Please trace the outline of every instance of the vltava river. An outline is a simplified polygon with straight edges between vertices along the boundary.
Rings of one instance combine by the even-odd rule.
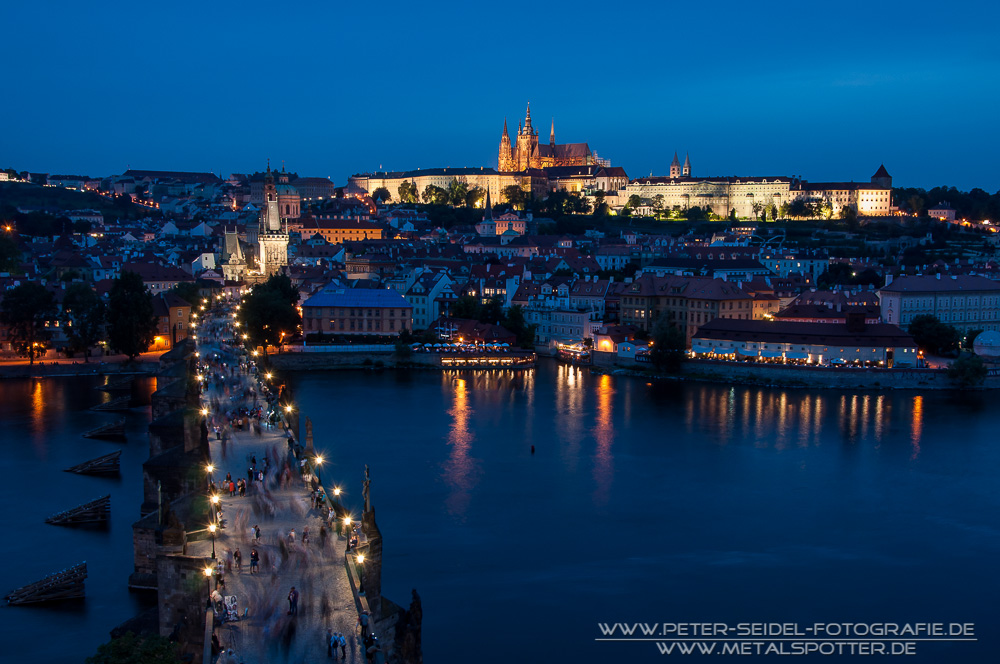
[[[364,464],[371,465],[373,503],[385,540],[384,595],[406,606],[415,587],[423,598],[426,662],[571,662],[664,661],[652,643],[598,642],[598,623],[631,622],[973,622],[978,643],[918,644],[916,662],[993,662],[999,650],[997,561],[1000,553],[999,416],[993,394],[803,392],[700,384],[652,384],[543,362],[536,371],[518,373],[354,372],[302,373],[291,376],[299,409],[314,422],[317,447],[326,453],[323,480],[344,482],[347,503],[359,512]],[[128,414],[129,441],[123,444],[81,439],[79,433],[116,417],[86,410],[106,397],[91,378],[0,381],[0,517],[4,526],[0,588],[3,592],[84,559],[90,567],[86,601],[69,607],[0,607],[0,642],[9,661],[80,662],[139,606],[125,588],[132,567],[131,530],[141,499],[140,465],[148,456],[148,408]],[[95,531],[46,526],[44,517],[106,493],[112,493],[112,527]],[[63,474],[64,467],[118,448],[124,449],[121,480]]]
[[[978,642],[919,644],[913,661],[993,661],[1000,648],[997,619],[1000,494],[999,415],[989,394],[811,392],[698,384],[650,384],[634,378],[591,375],[585,370],[543,362],[537,370],[520,373],[302,373],[292,378],[300,410],[314,421],[317,445],[335,463],[323,475],[346,482],[348,504],[359,508],[364,463],[372,466],[372,500],[385,541],[383,594],[406,605],[415,587],[423,599],[425,661],[662,661],[654,643],[597,642],[599,622],[873,622],[974,622]]]

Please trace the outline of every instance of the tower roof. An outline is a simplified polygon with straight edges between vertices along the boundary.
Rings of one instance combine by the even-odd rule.
[[[507,120],[505,116],[504,121],[504,123],[502,137],[509,137],[508,129],[507,124]]]
[[[555,140],[554,133],[554,118],[553,116],[552,121],[550,133],[550,143],[554,144]]]
[[[891,178],[883,163],[872,177],[875,178]]]
[[[690,168],[690,162],[689,155],[687,152],[686,155],[684,165],[685,168]]]
[[[671,166],[679,166],[680,164],[677,152],[674,153],[673,159],[671,163]]]
[[[484,217],[484,221],[492,221],[492,210],[490,196],[490,191],[488,186],[486,192],[486,199],[485,206],[486,208]]]

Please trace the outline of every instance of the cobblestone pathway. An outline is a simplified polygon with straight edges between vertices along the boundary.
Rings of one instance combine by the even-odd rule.
[[[293,461],[290,465],[285,433],[278,427],[260,433],[230,430],[226,446],[210,432],[214,480],[219,483],[230,473],[234,482],[241,477],[246,480],[251,457],[256,457],[259,468],[267,456],[271,464],[262,487],[256,482],[249,484],[246,497],[230,497],[228,490],[219,493],[224,525],[214,540],[218,560],[226,570],[224,595],[236,595],[241,619],[215,628],[224,649],[233,648],[236,662],[251,664],[270,662],[330,662],[327,656],[327,629],[343,633],[347,640],[346,662],[361,664],[365,659],[356,628],[357,612],[344,564],[346,540],[330,530],[323,547],[320,534],[326,514],[311,508],[308,489]],[[220,411],[240,405],[215,386],[205,389],[205,402],[218,399]],[[298,616],[289,616],[287,597],[293,585],[299,592]],[[200,541],[188,547],[191,555],[211,555],[211,541]],[[260,572],[250,574],[251,550],[256,548],[260,557]],[[242,555],[242,571],[238,571],[232,563],[232,554],[238,548]],[[256,378],[239,377],[243,386],[256,388]],[[259,524],[262,533],[259,543],[254,540],[251,528]],[[216,346],[205,344],[202,354],[218,351]],[[225,417],[213,412],[212,422],[222,424]],[[307,544],[301,541],[306,527],[311,538]],[[294,529],[294,544],[287,536]],[[228,662],[224,652],[219,661]]]

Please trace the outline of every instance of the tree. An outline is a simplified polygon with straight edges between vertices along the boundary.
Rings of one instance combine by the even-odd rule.
[[[503,317],[503,297],[496,295],[487,300],[482,306],[479,317],[480,322],[495,324],[499,323]]]
[[[65,335],[69,341],[74,352],[83,351],[85,362],[89,361],[90,349],[103,337],[105,330],[106,307],[103,301],[86,283],[74,283],[67,290],[63,300],[61,318]]]
[[[470,189],[466,194],[465,203],[466,207],[473,208],[485,197],[486,193],[484,189],[477,186]]]
[[[755,218],[759,218],[762,211],[763,211],[764,207],[762,203],[758,201],[754,201],[751,205],[752,217]]]
[[[683,331],[667,320],[666,316],[662,315],[657,318],[651,331],[652,347],[650,351],[650,358],[657,369],[671,373],[678,373],[686,356],[687,339]]]
[[[181,664],[182,661],[178,655],[176,646],[166,638],[158,635],[137,636],[132,632],[126,632],[123,636],[115,638],[108,642],[99,646],[96,654],[86,659],[86,664]]]
[[[202,298],[197,282],[191,282],[180,282],[169,291],[194,307]]]
[[[952,353],[959,348],[959,334],[956,328],[940,321],[934,315],[921,315],[914,317],[907,330],[913,337],[918,346],[927,353],[939,355]]]
[[[696,205],[689,208],[685,211],[685,218],[689,221],[702,221],[707,219],[707,213],[700,207]]]
[[[428,184],[425,188],[422,197],[425,204],[435,203],[433,204],[446,205],[449,201],[449,196],[447,190],[432,184]]]
[[[0,272],[10,272],[16,269],[22,259],[22,254],[17,242],[9,232],[4,232],[0,237]]]
[[[516,209],[523,210],[526,203],[526,196],[524,190],[518,185],[508,185],[501,190],[501,194],[504,200],[510,204]]]
[[[130,361],[149,348],[153,341],[157,330],[157,323],[153,307],[152,297],[138,274],[125,270],[119,278],[114,281],[109,295],[107,319],[108,325],[108,339],[111,346],[118,351],[126,355]]]
[[[415,183],[406,181],[402,181],[397,190],[400,202],[405,203],[414,203],[418,202],[417,191]]]
[[[634,210],[643,205],[642,200],[640,196],[636,194],[633,194],[628,197],[626,204],[626,207]]]
[[[984,330],[982,329],[977,329],[973,330],[970,330],[965,336],[962,343],[962,347],[966,349],[973,349],[975,340]]]
[[[515,334],[517,345],[523,348],[533,348],[537,326],[526,322],[523,309],[520,305],[513,305],[508,309],[501,322],[506,329]]]
[[[387,188],[381,185],[371,192],[371,199],[376,200],[381,199],[382,203],[387,203],[391,201],[391,194]]]
[[[909,207],[914,216],[920,217],[924,209],[925,201],[918,195],[911,195],[907,201]]]
[[[575,214],[589,214],[591,211],[591,205],[589,201],[578,193],[574,192],[567,199],[565,207],[566,211]]]
[[[466,198],[469,192],[469,187],[467,183],[459,181],[457,178],[450,182],[447,190],[448,198],[448,202],[452,205],[456,207],[466,204]]]
[[[665,206],[665,197],[661,194],[656,194],[653,198],[652,205],[656,213],[657,218],[659,218]]]
[[[959,387],[966,388],[982,385],[985,381],[987,374],[987,369],[982,359],[975,355],[967,354],[963,354],[951,364],[948,370],[948,376],[951,381]]]
[[[265,283],[256,285],[244,299],[239,311],[239,320],[248,337],[251,346],[263,346],[266,354],[268,346],[279,346],[285,337],[295,334],[301,322],[296,306],[299,298],[298,293],[286,275],[273,275]]]
[[[454,318],[479,320],[482,308],[482,306],[478,299],[473,296],[468,295],[464,295],[460,297],[451,305],[449,315]]]
[[[29,361],[32,365],[36,355],[43,352],[48,339],[45,330],[46,321],[54,318],[57,312],[54,297],[44,286],[33,282],[28,282],[6,292],[0,309],[0,321],[8,327],[10,343],[18,355],[29,357]]]

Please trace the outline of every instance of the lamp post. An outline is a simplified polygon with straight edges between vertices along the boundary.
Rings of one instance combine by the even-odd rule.
[[[213,507],[212,512],[213,519],[217,525],[219,525],[218,512],[219,501],[219,497],[217,494],[213,494],[211,498],[211,502]]]
[[[350,551],[350,544],[351,522],[351,516],[347,516],[343,519],[343,523],[345,532],[345,536],[347,540],[347,546],[346,550]]]
[[[356,558],[358,566],[359,582],[359,594],[365,594],[364,583],[364,562],[365,558],[364,554],[359,553]]]
[[[215,540],[215,535],[217,527],[214,523],[209,525],[209,530],[211,534],[212,544],[212,552],[211,557],[214,561],[216,559]]]
[[[207,477],[209,486],[210,487],[213,481],[212,475],[214,471],[214,467],[211,463],[206,466],[207,473]]]
[[[316,468],[317,474],[317,480],[320,487],[322,489],[321,470],[321,466],[324,460],[321,454],[315,457]]]
[[[207,607],[212,609],[211,590],[210,580],[213,574],[213,568],[210,566],[206,566],[203,571],[206,579],[206,586],[208,594]]]

